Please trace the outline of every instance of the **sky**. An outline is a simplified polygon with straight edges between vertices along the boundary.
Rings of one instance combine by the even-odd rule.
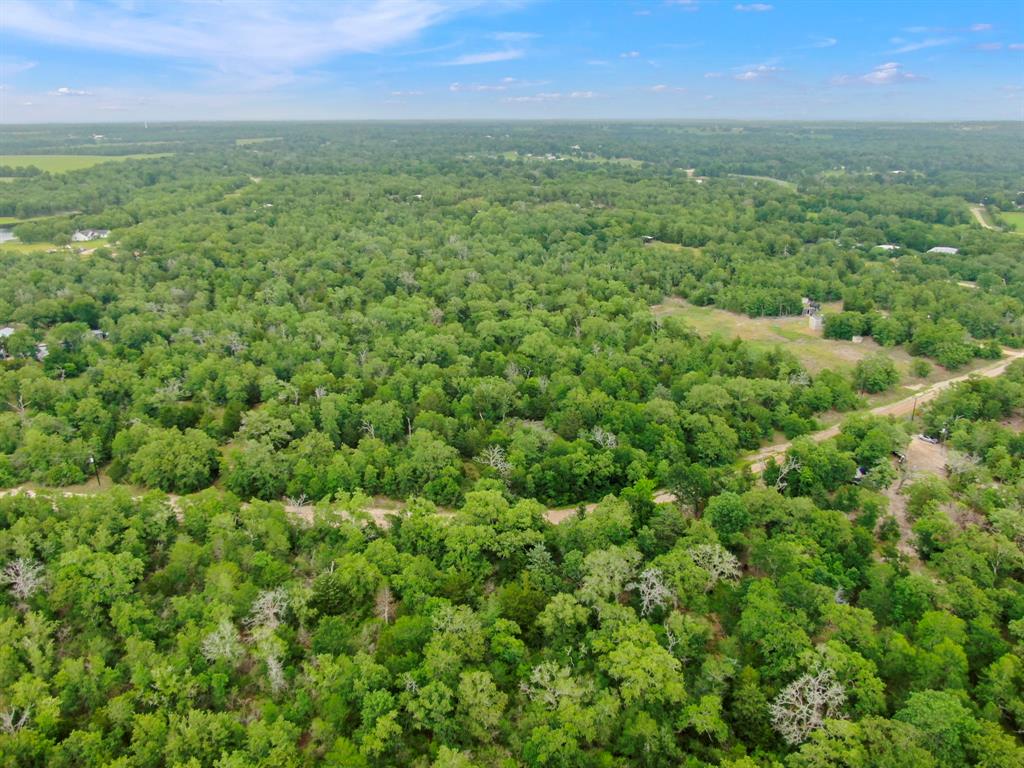
[[[379,0],[263,2],[236,0],[0,0],[0,123],[264,119],[647,119],[1024,120],[1024,4],[1021,0],[900,2],[896,0],[733,2],[706,0]]]

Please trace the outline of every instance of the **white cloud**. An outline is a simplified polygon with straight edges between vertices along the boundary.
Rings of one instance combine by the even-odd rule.
[[[723,73],[719,72],[712,71],[704,73],[704,78],[710,79],[714,79],[723,77]]]
[[[60,87],[47,93],[51,96],[64,97],[73,96],[71,97],[93,96],[91,92],[84,90],[69,88],[71,87]]]
[[[507,103],[530,103],[553,102],[567,100],[587,100],[596,98],[600,95],[593,91],[574,91],[567,94],[560,92],[547,92],[530,95],[516,96],[506,97],[501,100]]]
[[[778,67],[768,64],[761,64],[743,69],[732,77],[739,81],[753,81],[766,79],[770,78],[782,70]]]
[[[765,3],[750,3],[748,4],[738,4],[734,6],[734,10],[741,12],[767,12],[773,10],[773,6]]]
[[[818,37],[811,43],[811,47],[816,48],[827,48],[835,46],[838,42],[837,38],[833,37]]]
[[[1012,43],[1007,46],[1008,50],[1019,51],[1024,50],[1024,43]]]
[[[920,41],[906,42],[900,38],[894,38],[889,41],[897,45],[904,43],[901,47],[894,49],[889,53],[899,54],[908,53],[920,50],[948,45],[956,41],[956,38],[930,38]]]
[[[465,83],[454,82],[449,87],[449,91],[454,92],[474,92],[478,93],[487,92],[500,92],[508,90],[511,88],[522,88],[546,84],[541,81],[528,81],[510,77],[506,77],[496,83]]]
[[[886,85],[921,80],[925,78],[910,72],[906,71],[900,63],[894,62],[887,62],[876,67],[868,73],[861,75],[842,75],[832,80],[833,84],[842,85],[862,83],[872,85]]]
[[[976,23],[970,26],[970,31],[975,32],[989,31],[993,29],[993,25],[989,23]]]
[[[483,64],[507,61],[522,58],[526,53],[521,49],[508,49],[496,51],[473,54],[466,54],[449,61],[441,63],[445,66],[461,66]]]
[[[989,52],[994,51],[998,51],[1002,49],[1002,43],[996,42],[989,42],[985,43],[981,43],[975,46],[977,50]]]
[[[687,92],[687,88],[684,87],[672,86],[665,84],[658,84],[645,89],[655,93],[679,94]]]
[[[409,97],[422,96],[424,91],[416,90],[398,90],[396,91],[391,91],[390,96],[399,98],[404,97]]]
[[[619,57],[626,59],[637,58],[641,55],[638,51],[632,50],[626,52],[620,53]]]
[[[699,0],[666,0],[666,4],[677,7],[680,10],[690,12],[695,12],[699,10]]]

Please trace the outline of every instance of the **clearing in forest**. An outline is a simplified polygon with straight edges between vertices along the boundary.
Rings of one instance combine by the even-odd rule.
[[[971,205],[970,210],[977,222],[984,228],[992,230],[997,230],[998,228],[992,222],[986,208],[982,205]]]
[[[119,161],[131,159],[144,159],[168,156],[172,153],[158,153],[154,154],[106,155],[6,155],[0,156],[0,165],[15,167],[26,167],[33,166],[50,173],[63,173],[71,171],[85,169],[104,162]]]
[[[1024,234],[1024,211],[1001,212],[1000,216],[1010,227],[1016,233]]]
[[[923,387],[949,378],[955,374],[930,360],[932,368],[928,378],[915,378],[909,372],[913,357],[902,347],[883,347],[867,337],[858,343],[824,338],[821,330],[813,330],[806,316],[779,316],[754,318],[708,306],[695,306],[680,298],[673,297],[651,307],[655,316],[675,316],[681,318],[703,337],[719,336],[728,340],[738,337],[765,351],[777,346],[795,355],[808,372],[814,374],[826,369],[850,373],[857,362],[878,352],[882,352],[891,358],[900,374],[900,384],[891,391],[867,398],[873,406],[912,395]],[[826,312],[841,311],[841,302],[825,303],[822,308]],[[987,361],[976,361],[955,373],[962,374],[982,365]]]

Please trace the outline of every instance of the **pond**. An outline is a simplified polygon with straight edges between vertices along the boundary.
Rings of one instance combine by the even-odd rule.
[[[0,228],[0,244],[7,242],[14,241],[18,239],[16,237],[10,229]]]

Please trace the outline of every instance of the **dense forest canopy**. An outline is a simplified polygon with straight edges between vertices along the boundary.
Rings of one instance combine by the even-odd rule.
[[[1024,363],[950,386],[906,422],[864,414],[866,398],[892,396],[901,376],[891,356],[911,356],[918,380],[980,366],[1024,345],[1024,236],[999,228],[998,212],[1018,209],[1024,172],[1020,127],[1006,124],[478,123],[450,124],[213,124],[0,127],[0,223],[18,238],[0,246],[0,488],[30,487],[0,500],[0,765],[123,768],[285,766],[722,766],[726,768],[1020,766],[1024,725]],[[822,339],[877,344],[855,367],[811,366],[788,347],[699,332],[663,304],[670,299],[752,320],[808,313],[823,324]],[[32,166],[33,157],[150,155],[59,173]],[[924,444],[942,458],[930,472],[909,471]],[[751,453],[785,437],[785,450],[749,469]],[[97,494],[97,481],[128,486]]]

